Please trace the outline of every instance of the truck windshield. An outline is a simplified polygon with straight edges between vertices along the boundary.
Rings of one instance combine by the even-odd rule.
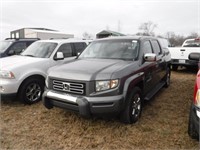
[[[7,41],[0,41],[0,53],[3,53],[12,43],[13,42]]]
[[[56,47],[57,45],[57,43],[47,42],[35,42],[29,46],[22,54],[21,52],[21,55],[26,56],[34,57],[43,58],[49,58],[52,53]]]
[[[105,40],[93,42],[85,49],[79,57],[80,58],[91,58],[108,59],[115,59],[130,60],[134,60],[137,58],[138,52],[138,44],[137,40],[123,40],[119,39],[121,40]]]
[[[189,40],[184,43],[183,47],[200,47],[200,39],[196,40],[196,39],[192,40]]]

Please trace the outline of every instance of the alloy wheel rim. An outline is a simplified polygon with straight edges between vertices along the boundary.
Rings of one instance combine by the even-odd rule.
[[[168,72],[167,77],[167,82],[166,80],[168,86],[170,83],[170,74]]]
[[[37,100],[41,95],[41,89],[39,85],[35,83],[33,83],[29,85],[26,90],[26,96],[29,101],[33,101],[32,102]]]
[[[131,113],[134,118],[135,116],[135,118],[139,116],[141,109],[141,99],[139,95],[140,94],[136,94],[134,97],[132,105],[132,113]]]

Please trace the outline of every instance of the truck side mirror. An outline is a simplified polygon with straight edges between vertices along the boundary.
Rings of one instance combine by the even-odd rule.
[[[15,51],[14,50],[10,50],[8,53],[8,56],[15,55]]]
[[[152,53],[146,53],[144,56],[144,60],[148,62],[152,62],[156,61],[156,54]]]
[[[63,52],[57,52],[54,58],[54,60],[63,60],[64,59],[64,55]]]
[[[200,53],[190,53],[188,57],[190,60],[194,60],[199,61],[200,59]]]

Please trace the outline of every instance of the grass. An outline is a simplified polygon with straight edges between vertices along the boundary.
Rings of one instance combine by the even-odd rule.
[[[121,124],[118,119],[113,119],[109,120],[93,118],[91,119],[85,119],[76,114],[57,108],[49,110],[43,107],[42,102],[32,105],[24,105],[16,101],[5,101],[1,102],[1,139],[1,149],[71,149],[199,149],[198,141],[191,139],[187,133],[187,128],[190,102],[193,97],[193,88],[196,74],[183,69],[176,72],[172,72],[170,88],[165,89],[164,87],[151,101],[145,103],[142,116],[136,124],[130,125]]]

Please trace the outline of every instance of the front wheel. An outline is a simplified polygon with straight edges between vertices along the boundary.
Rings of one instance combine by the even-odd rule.
[[[193,111],[191,106],[189,117],[188,128],[188,132],[189,136],[193,139],[198,139],[199,137],[194,125],[194,123],[192,117],[192,111]]]
[[[136,87],[135,87],[131,93],[127,100],[127,103],[124,110],[121,114],[120,116],[120,120],[124,123],[128,123],[130,124],[134,123],[138,121],[141,115],[142,109],[142,99],[141,92],[140,88]]]
[[[20,100],[21,101],[26,104],[32,104],[38,102],[40,100],[41,100],[42,93],[44,92],[44,81],[41,79],[35,78],[32,78],[25,80],[20,87],[18,96]]]

